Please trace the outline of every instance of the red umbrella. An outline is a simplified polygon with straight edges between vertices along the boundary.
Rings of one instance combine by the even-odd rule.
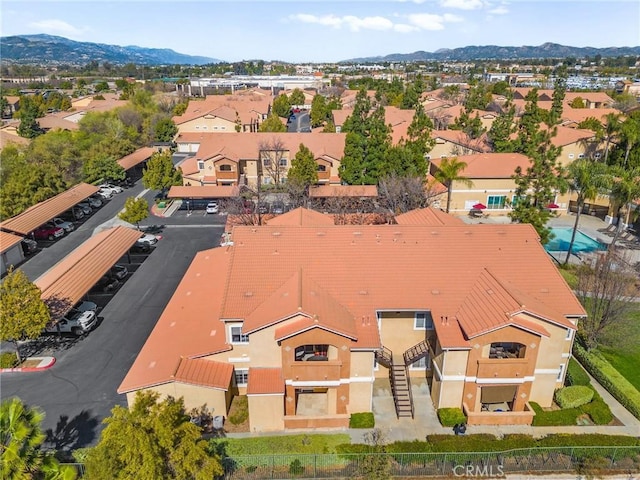
[[[472,209],[481,210],[488,208],[485,205],[481,203],[478,203],[474,205],[473,204]]]
[[[547,208],[550,209],[556,209],[560,208],[559,205],[558,205],[554,203],[551,203],[547,205]]]

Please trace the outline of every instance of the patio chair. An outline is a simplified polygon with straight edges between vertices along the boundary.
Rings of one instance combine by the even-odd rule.
[[[614,224],[609,224],[608,226],[604,228],[598,229],[598,231],[603,233],[612,235],[615,233],[617,226]]]

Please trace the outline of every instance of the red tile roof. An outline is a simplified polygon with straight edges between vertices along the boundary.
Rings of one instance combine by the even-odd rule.
[[[174,380],[182,383],[210,387],[217,389],[227,390],[230,385],[233,372],[233,365],[227,363],[198,358],[192,359],[186,358],[182,358],[173,377]]]
[[[284,379],[280,368],[257,368],[253,367],[249,369],[248,376],[247,395],[273,395],[277,394],[284,395],[285,389]]]
[[[396,222],[400,225],[445,226],[443,225],[459,225],[463,223],[461,219],[448,214],[439,209],[431,208],[423,208],[410,211],[396,216]]]
[[[326,225],[334,225],[334,220],[332,216],[315,211],[299,207],[285,214],[276,216],[268,220],[267,224],[271,226],[284,225],[292,226],[295,225],[308,227],[313,226],[320,227]]]
[[[457,156],[458,160],[467,164],[461,174],[470,179],[478,178],[511,178],[518,166],[525,168],[530,165],[530,161],[528,157],[522,154],[516,153],[477,153],[477,154]],[[434,165],[439,166],[443,159],[438,158],[430,160]]]
[[[168,198],[229,198],[238,197],[239,193],[239,187],[233,186],[205,185],[207,186],[172,186],[168,193]]]
[[[119,159],[118,164],[126,170],[128,170],[144,161],[149,159],[156,150],[151,147],[143,147],[126,156]]]
[[[7,251],[15,245],[20,243],[23,237],[2,231],[0,231],[0,252],[3,253]]]
[[[257,119],[261,119],[262,115],[267,113],[273,99],[269,91],[265,96],[264,91],[260,91],[250,90],[251,91],[238,92],[232,95],[210,95],[201,100],[190,100],[187,108],[184,114],[173,117],[174,122],[179,125],[189,121],[209,115],[214,115],[232,122],[236,122],[236,111],[243,124],[248,124]]]
[[[309,188],[309,198],[350,197],[377,197],[378,195],[377,186],[373,185],[319,185]]]
[[[29,208],[18,215],[8,219],[0,223],[0,228],[4,230],[26,235],[58,215],[64,212],[93,194],[98,192],[98,187],[85,183],[81,183],[53,197],[43,201]]]

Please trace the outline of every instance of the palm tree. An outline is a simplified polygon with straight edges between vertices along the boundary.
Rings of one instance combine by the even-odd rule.
[[[596,163],[586,159],[579,159],[568,165],[568,178],[569,188],[577,194],[577,210],[576,217],[568,250],[564,263],[567,264],[570,258],[576,235],[582,210],[586,200],[594,200],[598,194],[604,193],[611,184],[611,178],[609,174],[607,165],[603,163]]]
[[[622,139],[625,143],[625,153],[623,166],[624,164],[625,168],[628,164],[628,160],[631,149],[637,144],[640,139],[640,123],[634,117],[630,116],[620,126],[620,132]]]
[[[634,201],[640,198],[640,167],[629,169],[617,166],[612,168],[613,180],[610,196],[614,201],[617,207],[617,222],[618,228],[617,228],[611,245],[614,246],[621,232],[621,228],[623,221],[623,213],[625,214],[626,224],[629,221],[630,209],[629,205]]]
[[[454,181],[458,181],[469,187],[473,186],[473,182],[460,174],[467,167],[467,163],[459,160],[455,157],[451,158],[443,158],[437,170],[433,176],[447,188],[447,201],[446,212],[449,213],[450,207],[452,187]]]
[[[24,406],[19,399],[13,398],[2,402],[0,409],[0,448],[2,452],[1,478],[30,479],[39,471],[42,464],[42,455],[40,447],[46,436],[40,431],[40,424],[45,415],[41,411]]]
[[[605,148],[604,163],[607,163],[609,151],[610,143],[613,137],[618,131],[620,127],[620,114],[610,113],[605,116],[605,129],[606,141]]]

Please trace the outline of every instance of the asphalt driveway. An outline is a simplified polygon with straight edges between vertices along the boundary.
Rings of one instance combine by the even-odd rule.
[[[196,252],[219,245],[223,225],[207,224],[191,218],[188,224],[178,221],[179,225],[167,225],[157,246],[148,256],[140,255],[133,256],[129,277],[111,298],[95,302],[105,306],[99,313],[100,322],[92,332],[80,338],[48,336],[42,341],[24,347],[38,354],[52,354],[58,360],[53,367],[41,372],[19,373],[2,373],[0,377],[0,391],[3,399],[16,396],[28,404],[40,407],[46,415],[42,428],[49,434],[45,446],[60,449],[69,450],[95,444],[103,427],[101,421],[110,414],[113,405],[126,405],[126,396],[117,394],[116,390],[130,367],[192,260]],[[115,198],[71,235],[41,252],[22,266],[32,280],[91,235],[95,225],[114,217],[126,197],[142,192],[141,186],[133,189]],[[151,218],[144,223],[171,223],[170,219]],[[125,256],[120,262],[125,264],[129,260]]]

